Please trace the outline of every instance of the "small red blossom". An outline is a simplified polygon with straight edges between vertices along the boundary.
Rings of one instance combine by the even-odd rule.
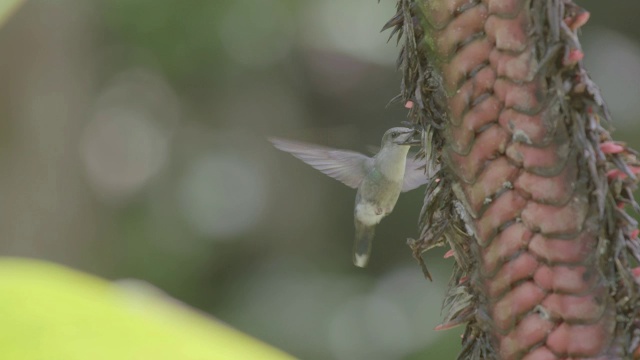
[[[564,19],[565,23],[569,26],[570,29],[575,31],[577,29],[581,27],[587,23],[590,17],[590,13],[586,11],[585,11],[581,13],[576,15],[576,16]]]
[[[608,154],[614,154],[623,152],[625,149],[623,146],[611,141],[607,141],[600,144],[600,148],[603,153]]]
[[[575,64],[584,58],[584,54],[581,50],[577,49],[571,49],[568,54],[563,61],[564,65],[573,65]]]

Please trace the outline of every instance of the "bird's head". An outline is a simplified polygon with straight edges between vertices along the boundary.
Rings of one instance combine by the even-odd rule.
[[[402,127],[395,127],[386,131],[383,137],[382,142],[382,147],[390,146],[411,146],[420,145],[420,140],[414,140],[413,138],[419,131],[413,129]]]

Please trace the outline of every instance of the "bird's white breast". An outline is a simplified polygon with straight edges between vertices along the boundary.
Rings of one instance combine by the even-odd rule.
[[[402,182],[405,174],[406,159],[409,147],[407,146],[397,146],[392,148],[383,148],[376,157],[376,166],[383,175],[390,180]]]
[[[368,226],[373,226],[378,224],[382,219],[385,215],[384,212],[377,214],[378,207],[371,203],[367,202],[360,204],[356,205],[355,212],[356,219]]]

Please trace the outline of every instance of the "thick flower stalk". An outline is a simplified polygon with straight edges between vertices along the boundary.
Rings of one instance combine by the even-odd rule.
[[[416,258],[433,246],[450,245],[457,264],[445,304],[449,311],[441,329],[466,324],[461,359],[564,359],[569,358],[616,359],[638,357],[640,294],[633,270],[640,259],[640,247],[636,222],[625,210],[639,209],[632,195],[640,168],[634,150],[612,140],[608,131],[609,115],[598,90],[581,64],[583,54],[576,32],[588,20],[589,14],[569,0],[398,0],[398,14],[387,24],[404,44],[398,61],[403,71],[401,100],[408,106],[411,120],[424,129],[424,153],[432,169],[440,169],[428,187],[421,219],[421,237],[410,242]]]

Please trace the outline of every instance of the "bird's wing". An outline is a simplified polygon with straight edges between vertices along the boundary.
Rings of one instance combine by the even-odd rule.
[[[276,148],[289,153],[325,174],[342,182],[348,186],[353,188],[357,188],[372,167],[373,159],[357,152],[335,149],[312,144],[276,138],[270,138],[270,140]]]
[[[367,152],[372,155],[373,155],[377,154],[380,150],[380,146],[372,145],[367,145],[366,148]]]
[[[403,183],[402,192],[410,191],[417,188],[422,185],[427,183],[429,179],[425,171],[425,167],[426,161],[423,159],[417,160],[412,157],[408,157],[406,161],[405,174]]]

